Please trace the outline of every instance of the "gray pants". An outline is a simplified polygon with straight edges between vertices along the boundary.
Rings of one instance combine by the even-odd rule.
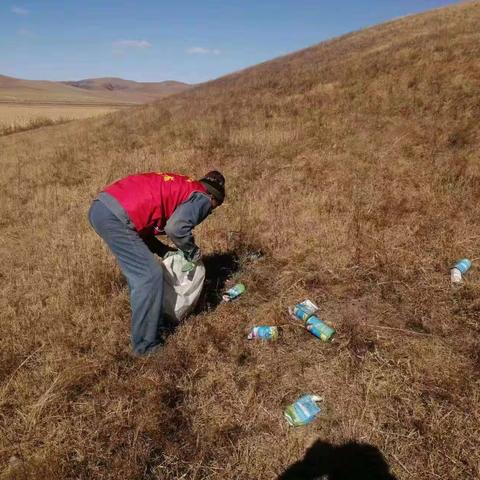
[[[162,311],[163,291],[163,269],[145,243],[135,230],[127,215],[123,212],[115,214],[103,203],[98,199],[93,201],[89,214],[89,221],[96,232],[106,243],[117,259],[121,269],[127,280],[130,292],[130,299],[132,316],[131,325],[131,338],[133,349],[136,353],[141,355],[151,352],[160,342],[160,334],[163,327]]]

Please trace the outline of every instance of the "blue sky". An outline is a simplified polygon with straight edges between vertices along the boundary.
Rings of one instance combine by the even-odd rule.
[[[62,0],[10,1],[0,0],[0,74],[29,79],[72,80],[95,77],[112,76],[141,81],[161,81],[170,79],[194,83],[208,80],[317,43],[327,39],[401,16],[456,3],[454,0],[208,0],[139,0],[135,1],[117,0]]]

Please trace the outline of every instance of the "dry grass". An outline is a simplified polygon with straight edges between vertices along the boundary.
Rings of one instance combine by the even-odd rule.
[[[9,134],[41,127],[47,125],[52,125],[58,123],[64,123],[71,120],[95,117],[118,110],[118,107],[99,106],[63,105],[49,105],[27,104],[26,105],[11,103],[13,104],[0,103],[0,135]]]
[[[125,115],[119,114],[0,138],[1,319],[0,350],[0,460],[2,480],[30,478],[103,479],[274,479],[319,439],[335,444],[353,440],[377,446],[398,479],[472,479],[480,477],[479,299],[480,274],[474,266],[464,287],[451,289],[447,270],[456,257],[477,257],[480,234],[479,93],[480,4],[475,2],[401,20],[359,32],[224,78]],[[244,281],[249,290],[242,300],[193,316],[181,326],[158,357],[142,361],[129,356],[129,306],[125,284],[112,258],[86,223],[88,204],[104,184],[133,171],[175,170],[198,176],[212,167],[223,169],[228,179],[228,202],[197,230],[204,252],[241,252],[261,247],[267,255],[255,264],[244,260],[234,278]],[[320,303],[323,317],[337,326],[338,339],[325,346],[296,327],[286,328],[284,338],[276,344],[247,343],[244,335],[253,324],[287,324],[286,306],[307,296]],[[326,416],[306,428],[289,429],[282,418],[282,408],[304,392],[315,392],[326,397]]]

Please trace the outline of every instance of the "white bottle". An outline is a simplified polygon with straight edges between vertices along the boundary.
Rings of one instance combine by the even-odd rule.
[[[451,279],[452,283],[461,283],[463,279],[462,278],[463,275],[469,270],[472,265],[472,263],[469,259],[463,258],[465,259],[460,260],[455,264],[451,270]]]
[[[452,268],[451,271],[451,282],[454,283],[461,283],[462,281],[462,275],[461,271],[457,268]]]

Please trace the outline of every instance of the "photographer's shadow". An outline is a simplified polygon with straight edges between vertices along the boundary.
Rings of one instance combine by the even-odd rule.
[[[351,442],[337,446],[318,440],[307,451],[304,458],[300,461],[295,463],[279,476],[276,480],[396,480],[395,476],[390,473],[388,464],[380,451],[374,446],[363,443]]]

